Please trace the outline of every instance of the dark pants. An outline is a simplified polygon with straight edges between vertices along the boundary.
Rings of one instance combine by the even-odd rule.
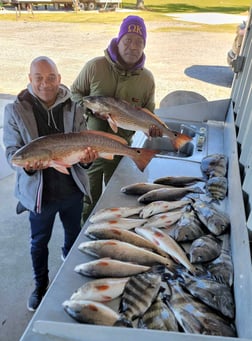
[[[48,283],[48,254],[49,256],[48,248],[48,244],[50,240],[56,215],[58,213],[64,229],[64,245],[62,248],[63,256],[67,255],[80,231],[80,226],[81,214],[83,206],[83,193],[78,193],[73,195],[65,200],[63,200],[48,202],[42,205],[42,212],[39,214],[31,212],[30,213],[29,217],[31,229],[31,253],[35,284],[38,287],[46,287]]]
[[[103,182],[106,187],[114,171],[118,165],[122,157],[116,155],[113,160],[109,160],[101,158],[96,159],[91,166],[87,171],[89,177],[90,187],[92,199],[92,204],[90,201],[89,197],[87,196],[84,197],[84,203],[82,215],[82,225],[87,220],[94,207],[99,199],[102,193],[103,187]]]

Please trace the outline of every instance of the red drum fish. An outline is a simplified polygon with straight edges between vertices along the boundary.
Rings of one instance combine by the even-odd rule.
[[[162,131],[163,135],[168,137],[171,141],[175,149],[178,150],[184,146],[187,142],[191,141],[192,138],[186,135],[172,130],[156,115],[145,108],[137,108],[132,105],[126,101],[118,99],[112,97],[100,96],[87,96],[83,98],[84,105],[95,113],[98,113],[104,117],[108,122],[111,128],[115,133],[118,131],[118,127],[129,130],[136,131],[142,131],[148,135],[150,126],[155,125]]]
[[[86,130],[81,132],[71,133],[62,133],[43,136],[35,139],[15,152],[12,158],[12,164],[18,166],[24,167],[27,162],[42,161],[47,164],[49,161],[49,167],[52,167],[65,174],[69,174],[67,168],[74,164],[79,162],[83,156],[84,150],[88,147],[90,147],[98,152],[99,157],[109,159],[113,159],[114,155],[128,156],[132,159],[140,170],[143,171],[157,151],[140,148],[134,148],[127,145],[127,141],[115,135],[99,131]]]

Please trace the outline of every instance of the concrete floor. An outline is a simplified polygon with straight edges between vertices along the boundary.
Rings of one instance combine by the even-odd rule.
[[[34,288],[30,255],[30,240],[30,232],[28,218],[28,213],[23,213],[20,215],[16,215],[15,210],[17,202],[13,195],[13,191],[15,180],[15,173],[0,180],[0,224],[1,228],[0,241],[1,276],[0,285],[0,299],[1,303],[0,318],[0,341],[15,341],[20,339],[25,329],[33,314],[27,310],[26,305],[27,299]],[[49,248],[49,270],[50,280],[52,280],[60,267],[62,263],[61,258],[61,248],[63,240],[63,230],[57,217],[55,224],[53,233]]]

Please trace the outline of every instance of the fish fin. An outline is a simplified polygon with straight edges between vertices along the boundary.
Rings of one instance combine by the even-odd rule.
[[[168,129],[170,129],[158,116],[146,108],[139,108],[139,110],[141,110],[150,115],[151,116],[160,123],[160,124]]]
[[[139,169],[139,170],[143,172],[146,167],[151,160],[154,156],[154,155],[159,153],[159,151],[155,150],[148,149],[144,148],[131,148],[134,149],[136,152],[137,150],[136,156],[133,156],[132,158],[135,163]]]
[[[100,152],[102,153],[99,153],[99,157],[101,157],[108,160],[113,160],[114,159],[114,155],[112,154],[104,153]]]
[[[50,167],[51,167],[64,174],[65,174],[69,175],[69,171],[66,169],[71,167],[71,165],[63,163],[58,161],[52,160],[52,162],[50,162]]]
[[[109,124],[109,125],[115,134],[116,133],[118,132],[118,127],[116,123],[110,115],[109,115],[107,119],[107,120]]]

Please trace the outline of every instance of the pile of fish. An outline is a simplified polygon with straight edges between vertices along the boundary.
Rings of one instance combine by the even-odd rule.
[[[228,161],[226,156],[222,154],[213,154],[209,155],[202,159],[201,164],[201,169],[202,173],[206,180],[206,186],[205,186],[207,194],[218,202],[218,200],[223,200],[226,196],[228,187],[227,176],[226,178]]]
[[[195,183],[205,181],[199,177],[168,177],[138,187],[140,198],[146,187],[160,185],[172,191],[164,200],[155,200],[133,207],[116,207],[101,209],[91,216],[84,234],[89,238],[78,245],[78,249],[83,253],[93,256],[93,260],[77,265],[74,270],[89,279],[68,298],[63,304],[64,310],[73,318],[81,323],[150,329],[231,337],[237,336],[234,323],[235,315],[235,306],[233,292],[233,266],[230,249],[229,230],[230,224],[229,217],[214,204],[193,196],[185,196],[189,193],[202,194],[201,187],[192,187]],[[158,191],[158,187],[150,191]],[[172,184],[176,184],[175,191]]]

